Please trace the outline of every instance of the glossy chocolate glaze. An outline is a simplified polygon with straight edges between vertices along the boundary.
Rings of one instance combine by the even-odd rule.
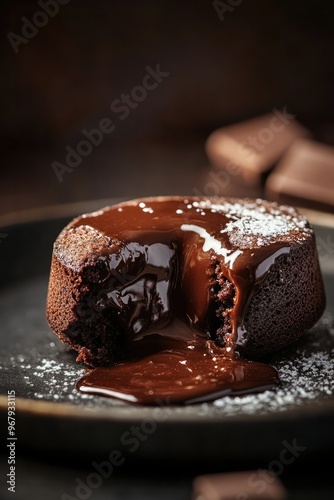
[[[72,227],[87,225],[114,241],[113,251],[100,256],[102,294],[98,306],[115,309],[124,331],[127,357],[117,366],[95,369],[79,381],[78,388],[83,392],[107,395],[128,401],[148,404],[163,400],[174,403],[208,400],[224,394],[271,386],[278,381],[276,370],[268,366],[240,359],[238,348],[248,341],[244,318],[253,293],[279,255],[289,252],[292,239],[302,229],[306,227],[305,221],[288,208],[285,213],[278,212],[276,207],[267,207],[260,201],[249,200],[238,204],[228,200],[223,204],[201,199],[168,198],[163,200],[151,199],[134,201],[80,217],[72,223]],[[214,271],[217,264],[236,289],[233,309],[230,313],[231,333],[225,336],[225,348],[219,348],[208,338],[214,338],[216,295],[216,277]]]

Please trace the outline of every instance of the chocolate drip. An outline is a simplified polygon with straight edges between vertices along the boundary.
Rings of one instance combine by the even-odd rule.
[[[256,288],[263,280],[277,257],[290,251],[291,213],[288,208],[275,220],[275,214],[262,210],[260,203],[254,202],[231,209],[232,205],[176,198],[161,202],[155,199],[125,204],[79,218],[71,226],[87,225],[114,240],[117,250],[99,257],[102,271],[101,286],[105,293],[99,305],[116,311],[125,334],[126,358],[116,366],[95,369],[78,382],[79,391],[115,397],[131,402],[150,404],[162,400],[172,403],[208,401],[231,392],[243,392],[270,386],[278,382],[277,372],[269,366],[241,359],[237,351],[247,342],[248,334],[244,322],[248,306]],[[215,267],[218,263],[222,272],[235,288],[234,304],[230,314],[231,332],[225,335],[225,348],[218,348],[209,338],[215,335],[210,329],[215,301]],[[252,223],[254,215],[263,226],[264,236],[256,233],[258,227]],[[280,223],[269,231],[267,225],[276,220]],[[241,227],[244,238],[237,239]]]

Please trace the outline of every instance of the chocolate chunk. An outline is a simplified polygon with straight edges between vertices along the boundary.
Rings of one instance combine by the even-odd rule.
[[[286,153],[274,171],[269,177],[266,184],[266,197],[295,205],[324,210],[334,211],[334,148],[317,142],[303,139],[296,141]]]
[[[280,480],[274,475],[264,470],[251,471],[238,472],[219,474],[205,475],[195,478],[193,485],[193,500],[260,500],[283,500],[287,498],[287,494]]]
[[[238,165],[245,181],[251,184],[255,184],[261,180],[261,176],[272,168],[288,148],[297,138],[306,137],[310,135],[309,131],[295,120],[295,117],[284,108],[283,110],[274,109],[271,113],[219,129],[212,133],[207,142],[206,146],[207,154],[213,165],[227,170],[232,165]]]

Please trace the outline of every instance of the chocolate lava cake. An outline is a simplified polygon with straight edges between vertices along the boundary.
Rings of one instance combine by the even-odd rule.
[[[186,326],[189,335],[199,335],[212,340],[227,352],[234,349],[238,355],[250,359],[255,359],[279,349],[296,340],[319,319],[324,309],[325,299],[313,230],[305,218],[293,208],[262,200],[222,198],[182,197],[153,197],[126,202],[75,218],[59,235],[54,245],[47,303],[47,319],[53,331],[62,341],[78,352],[78,358],[91,366],[107,366],[123,359],[129,346],[153,333],[173,336],[173,325],[176,320]]]

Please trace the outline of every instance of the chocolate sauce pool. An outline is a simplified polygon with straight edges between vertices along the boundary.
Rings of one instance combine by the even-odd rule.
[[[148,405],[155,404],[161,405],[172,404],[190,404],[213,400],[231,393],[242,393],[269,388],[278,383],[278,376],[275,369],[265,364],[243,360],[236,355],[233,357],[224,355],[224,350],[217,347],[213,341],[205,340],[198,336],[191,341],[174,340],[159,334],[153,334],[149,340],[145,357],[138,359],[133,359],[112,367],[100,367],[93,370],[78,381],[77,387],[81,392],[117,398],[128,402]]]
[[[287,213],[269,211],[259,202],[236,204],[226,202],[222,205],[194,199],[170,198],[161,202],[158,198],[126,203],[78,218],[71,227],[85,225],[114,240],[112,250],[99,258],[101,274],[99,307],[114,311],[125,335],[126,357],[115,366],[96,368],[79,380],[77,387],[80,391],[118,398],[133,403],[147,404],[192,403],[211,400],[226,394],[254,391],[272,386],[278,382],[277,371],[268,365],[241,359],[237,350],[249,340],[244,321],[248,305],[256,288],[264,279],[278,256],[290,251],[290,232],[294,232],[296,222],[287,208]],[[215,312],[217,305],[217,278],[215,271],[216,264],[235,287],[234,305],[230,312],[231,332],[225,336],[225,346],[219,349],[213,341],[218,323]]]

